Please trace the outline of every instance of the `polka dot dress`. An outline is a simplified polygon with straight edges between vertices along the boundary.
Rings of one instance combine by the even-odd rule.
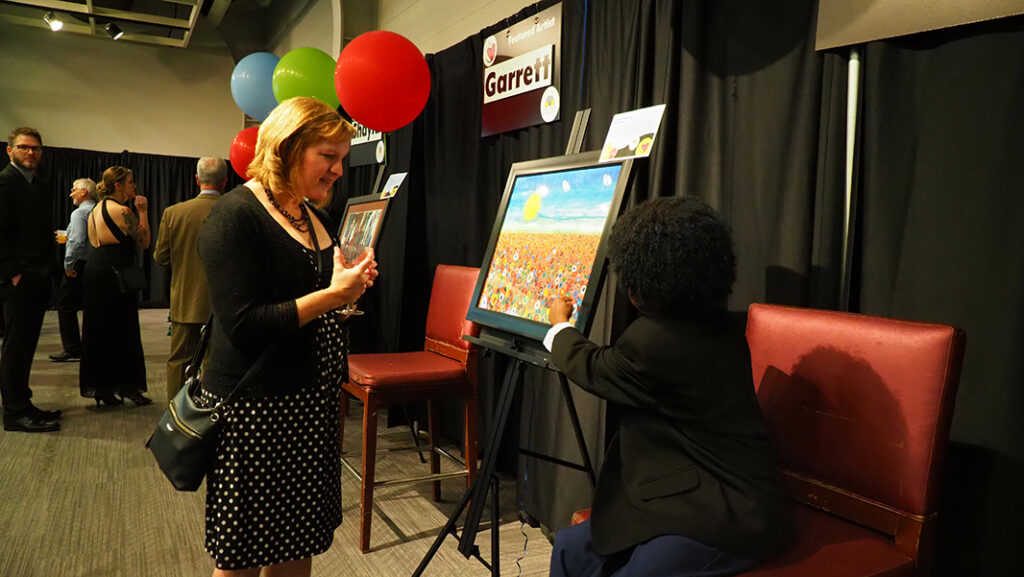
[[[241,398],[227,415],[222,427],[214,466],[207,478],[206,549],[215,558],[217,568],[226,570],[259,567],[310,557],[324,552],[332,545],[334,531],[342,521],[339,399],[342,377],[346,368],[347,328],[343,326],[341,313],[333,310],[314,321],[316,333],[316,384],[291,394],[258,398]],[[221,399],[203,390],[199,403],[211,407]],[[313,251],[308,251],[312,265]]]

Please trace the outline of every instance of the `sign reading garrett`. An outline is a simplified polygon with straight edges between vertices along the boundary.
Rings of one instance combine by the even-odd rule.
[[[559,3],[485,39],[483,46],[483,83],[482,136],[487,136],[559,119],[560,54],[562,7]]]

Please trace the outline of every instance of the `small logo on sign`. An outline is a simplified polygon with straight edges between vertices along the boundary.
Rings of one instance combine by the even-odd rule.
[[[490,36],[484,41],[483,56],[483,62],[485,66],[491,66],[495,61],[497,53],[497,43],[494,36]]]
[[[558,90],[553,86],[549,86],[545,90],[542,96],[540,106],[540,112],[542,119],[546,122],[551,122],[558,116],[560,105],[560,100]]]

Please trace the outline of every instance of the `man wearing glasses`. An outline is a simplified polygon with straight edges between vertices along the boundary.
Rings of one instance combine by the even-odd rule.
[[[39,131],[23,126],[14,130],[8,137],[6,150],[11,162],[0,174],[0,294],[6,326],[6,333],[0,353],[0,395],[3,405],[3,428],[7,431],[42,432],[59,430],[61,412],[41,410],[32,404],[29,380],[32,360],[37,346],[44,315],[51,295],[55,256],[53,248],[52,197],[49,187],[39,178],[37,171],[42,155],[42,143]]]

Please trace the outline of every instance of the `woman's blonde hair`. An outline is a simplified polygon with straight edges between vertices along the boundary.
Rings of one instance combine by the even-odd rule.
[[[248,177],[258,181],[269,191],[292,193],[291,184],[301,167],[301,159],[307,148],[321,141],[351,140],[357,130],[336,111],[322,101],[308,97],[294,97],[281,102],[269,115],[259,128],[255,155],[247,170]]]
[[[112,166],[104,171],[102,178],[100,183],[96,185],[96,194],[99,199],[102,200],[111,196],[116,192],[115,184],[119,182],[125,182],[133,173],[130,169],[120,166]]]

